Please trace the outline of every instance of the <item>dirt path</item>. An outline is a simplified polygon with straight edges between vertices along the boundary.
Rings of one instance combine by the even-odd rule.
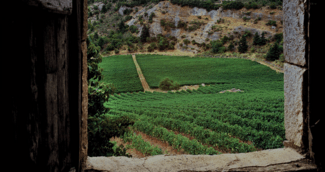
[[[136,60],[136,58],[134,54],[133,53],[132,57],[137,70],[137,72],[138,74],[143,87],[144,91],[151,91],[149,86],[145,79],[145,78],[142,73],[141,69],[138,64]]]

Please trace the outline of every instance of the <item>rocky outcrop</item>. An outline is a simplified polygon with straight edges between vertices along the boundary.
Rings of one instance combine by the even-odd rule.
[[[119,14],[123,16],[124,14],[124,10],[129,9],[133,9],[128,7],[122,6],[121,6],[119,10],[118,9]]]
[[[223,10],[222,7],[217,10],[212,10],[208,12],[206,9],[194,7],[194,8],[185,7],[181,7],[165,1],[161,1],[150,9],[147,10],[148,16],[153,13],[157,13],[156,17],[153,18],[153,21],[150,25],[149,33],[151,37],[155,37],[159,34],[166,34],[174,36],[178,39],[184,39],[180,36],[185,35],[187,39],[191,41],[194,40],[199,43],[206,42],[206,39],[212,40],[217,40],[221,38],[221,32],[208,33],[212,30],[212,26],[217,25],[218,20],[224,17],[231,17],[235,19],[241,19],[244,17],[250,18],[255,20],[260,17],[265,20],[271,19],[272,20],[282,20],[282,13],[275,15],[268,15],[261,13],[254,12],[248,15],[244,14],[241,10]],[[178,24],[181,21],[189,23],[193,20],[193,16],[205,16],[203,15],[210,16],[212,20],[205,24],[195,31],[189,32],[183,29],[172,29],[166,33],[160,24],[160,20],[163,19],[174,22],[176,28]],[[249,27],[240,26],[233,28],[233,31],[240,33],[234,36],[239,38],[239,34],[240,35],[244,34],[245,30],[249,30],[253,34],[257,33],[261,36],[263,30],[258,29]],[[144,16],[147,9],[143,8],[135,14],[131,20],[127,23],[129,26],[137,24],[139,14],[143,16],[146,21],[150,18]],[[269,31],[265,31],[266,33],[265,37],[268,38],[275,35],[275,32]],[[140,31],[138,35],[140,37],[142,28],[140,25],[136,25]],[[121,7],[120,12],[126,9]],[[165,10],[165,14],[161,13]],[[183,49],[181,50],[187,51],[191,51]],[[188,47],[191,48],[198,48],[196,47]],[[192,35],[196,32],[195,36]]]

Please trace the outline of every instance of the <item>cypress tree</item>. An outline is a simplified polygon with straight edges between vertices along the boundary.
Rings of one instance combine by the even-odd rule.
[[[259,45],[261,37],[260,39],[260,37],[257,32],[256,32],[254,36],[253,45]]]
[[[151,36],[149,34],[149,29],[145,24],[142,29],[141,36],[140,34],[141,42],[146,42],[146,38]]]
[[[279,46],[277,42],[275,42],[275,43],[269,50],[266,57],[266,60],[275,61],[273,60],[279,59],[280,52],[279,50]]]
[[[259,45],[266,45],[265,31],[264,33],[263,31],[262,36],[260,39]]]
[[[239,43],[238,50],[239,52],[244,53],[247,51],[248,47],[246,39],[246,37],[242,36],[242,37]]]

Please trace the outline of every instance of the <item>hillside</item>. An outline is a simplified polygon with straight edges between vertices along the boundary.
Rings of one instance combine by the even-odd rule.
[[[247,41],[247,52],[254,53],[258,57],[266,54],[267,52],[276,41],[275,37],[281,37],[283,30],[283,13],[280,6],[273,7],[258,5],[258,9],[242,7],[241,9],[226,9],[225,2],[218,4],[209,11],[203,8],[185,6],[166,1],[144,4],[141,6],[128,7],[119,2],[104,2],[89,3],[89,29],[88,34],[96,44],[100,46],[102,55],[108,55],[134,53],[158,52],[173,52],[176,54],[188,53],[186,54],[198,54],[211,53],[216,40],[220,40],[223,44],[219,46],[218,53],[239,53],[238,48],[243,34]],[[260,37],[265,32],[265,45],[253,45],[253,38],[256,31]],[[143,35],[144,39],[140,40],[144,26],[147,26],[149,33]],[[282,50],[283,42],[278,41]],[[233,49],[228,48],[230,44],[234,45]]]

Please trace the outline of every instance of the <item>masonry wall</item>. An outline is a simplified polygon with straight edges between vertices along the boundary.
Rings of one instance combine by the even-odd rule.
[[[2,97],[7,103],[4,107],[8,115],[6,122],[9,126],[5,131],[9,135],[3,138],[6,145],[3,149],[10,150],[8,154],[4,154],[8,163],[4,163],[13,171],[69,171],[72,167],[81,172],[87,156],[87,110],[88,106],[87,71],[87,62],[86,55],[87,51],[86,40],[87,23],[84,11],[87,16],[87,0],[26,0],[24,1],[9,1],[2,4],[4,8],[12,8],[12,12],[6,14],[4,21],[5,25],[3,35],[3,57],[6,57],[3,66],[5,76],[3,85],[5,86],[6,97]]]
[[[324,119],[322,108],[324,101],[320,100],[325,96],[323,92],[318,91],[321,85],[320,79],[318,74],[322,73],[321,59],[318,57],[322,52],[324,36],[321,33],[321,27],[319,23],[319,17],[322,13],[324,2],[309,0],[283,0],[284,22],[284,54],[285,58],[284,71],[285,115],[286,140],[284,143],[285,146],[294,148],[299,152],[314,161],[317,165],[320,172],[324,163],[324,150],[321,139],[325,135],[321,132],[325,130],[321,123]]]

